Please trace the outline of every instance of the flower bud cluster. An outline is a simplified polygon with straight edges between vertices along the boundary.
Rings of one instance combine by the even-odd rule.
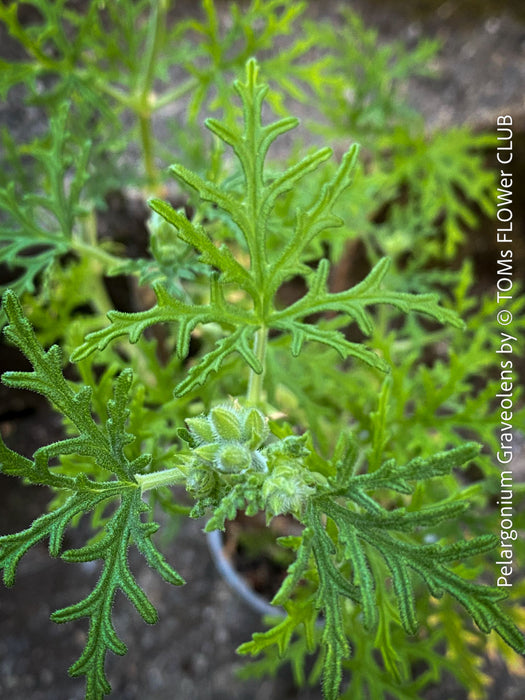
[[[196,498],[221,498],[231,490],[233,484],[244,484],[243,495],[247,510],[264,508],[269,518],[279,514],[291,513],[300,516],[309,500],[326,479],[308,467],[307,462],[311,452],[307,436],[288,436],[272,442],[267,441],[270,435],[268,420],[258,409],[242,407],[238,402],[228,402],[213,408],[209,414],[187,419],[186,424],[194,458],[193,467],[188,475],[187,488]],[[245,475],[242,482],[230,478],[241,474]]]
[[[289,513],[299,516],[308,500],[316,491],[316,480],[313,472],[309,470],[304,461],[311,453],[305,443],[306,436],[289,436],[268,447],[267,457],[272,470],[262,485],[262,493],[266,512],[271,516]]]
[[[315,493],[315,489],[306,481],[301,473],[293,463],[282,463],[277,465],[270,475],[265,481],[262,487],[262,493],[266,510],[270,516],[289,513],[299,516],[308,499]]]
[[[212,409],[208,415],[187,419],[186,424],[190,435],[196,445],[193,452],[200,462],[223,474],[243,473],[247,471],[267,472],[267,460],[260,450],[269,435],[268,420],[258,409],[241,407],[237,402],[220,405]]]

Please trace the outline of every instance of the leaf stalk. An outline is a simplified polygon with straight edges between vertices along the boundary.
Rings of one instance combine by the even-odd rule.
[[[164,486],[169,486],[183,481],[184,475],[179,467],[176,467],[147,474],[136,474],[135,478],[141,489],[141,493]]]

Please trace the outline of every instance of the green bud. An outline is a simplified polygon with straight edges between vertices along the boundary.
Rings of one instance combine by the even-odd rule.
[[[215,463],[218,470],[227,473],[236,473],[246,470],[251,466],[252,458],[250,451],[241,444],[230,443],[221,446],[216,458]]]
[[[198,456],[202,460],[209,463],[214,463],[216,459],[221,448],[220,444],[214,443],[208,443],[200,446],[194,449],[194,454]]]
[[[243,440],[248,443],[250,449],[254,450],[261,446],[267,438],[269,433],[268,420],[258,409],[252,408],[247,413],[244,420],[243,431]]]
[[[194,436],[185,428],[178,428],[176,431],[177,436],[192,447],[196,447],[196,442]]]
[[[234,442],[241,442],[241,426],[240,421],[235,409],[224,406],[218,406],[211,410],[209,420],[213,428],[216,438]]]
[[[190,434],[193,437],[197,444],[209,443],[215,441],[215,436],[211,425],[207,417],[203,416],[199,416],[194,418],[189,418],[185,421]]]
[[[197,465],[196,463],[190,471],[186,483],[186,490],[196,498],[203,498],[212,494],[216,488],[217,484],[217,476],[211,468],[203,465]]]
[[[265,502],[266,510],[273,516],[286,513],[290,513],[300,516],[309,498],[315,494],[315,489],[306,483],[300,471],[291,465],[279,465],[273,471],[265,480],[262,489],[262,495]]]
[[[260,411],[254,408],[245,409],[235,401],[214,407],[207,416],[186,419],[187,431],[185,436],[197,457],[206,464],[223,473],[238,473],[250,470],[255,473],[268,472],[267,458],[258,448],[265,442],[269,432],[268,421]]]
[[[273,459],[294,460],[309,456],[310,452],[306,444],[308,437],[307,433],[300,436],[288,436],[278,441],[271,444],[266,448],[266,451]]]
[[[251,466],[252,470],[259,472],[268,472],[268,467],[266,457],[258,451],[253,451],[251,455],[252,459]]]

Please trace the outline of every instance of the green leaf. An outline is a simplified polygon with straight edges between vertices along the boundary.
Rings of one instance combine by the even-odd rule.
[[[195,247],[201,255],[201,261],[219,270],[222,274],[223,282],[236,282],[242,288],[249,292],[252,296],[256,293],[253,280],[250,275],[235,259],[228,248],[224,245],[218,249],[200,225],[196,225],[189,221],[184,214],[173,209],[169,204],[157,199],[150,199],[148,203],[151,208],[176,228],[182,240]],[[198,179],[198,176],[180,166],[180,168],[187,176],[186,182],[194,185],[192,178]],[[211,201],[220,206],[221,200],[218,193],[216,198],[211,197]],[[172,172],[177,167],[172,166]],[[234,212],[237,207],[233,207]]]
[[[213,514],[205,526],[205,532],[210,532],[214,530],[225,530],[225,521],[234,519],[238,511],[245,507],[246,501],[244,490],[244,485],[240,484],[236,484],[230,491],[223,496],[220,502],[215,508]]]
[[[374,472],[354,476],[350,482],[346,495],[352,499],[356,489],[360,491],[381,488],[388,488],[403,494],[411,494],[414,488],[409,482],[413,480],[424,480],[449,474],[453,468],[458,467],[479,454],[480,445],[476,443],[465,443],[455,449],[437,453],[427,458],[415,458],[403,466],[396,465],[394,460],[389,460],[383,463],[379,469]]]
[[[344,630],[343,617],[340,600],[341,596],[347,597],[357,603],[361,603],[361,589],[346,580],[334,563],[333,558],[335,547],[320,520],[320,514],[311,502],[307,514],[307,524],[313,533],[313,549],[319,581],[316,597],[316,604],[323,612],[325,621],[321,641],[323,652],[323,693],[327,700],[335,700],[338,696],[338,692],[342,677],[342,662],[350,653],[350,647]]]
[[[213,109],[222,108],[229,126],[236,111],[231,103],[230,80],[243,69],[247,60],[252,56],[260,56],[265,76],[274,88],[269,98],[270,105],[277,114],[285,113],[283,102],[286,95],[306,103],[310,97],[310,86],[331,84],[333,80],[328,70],[328,63],[325,57],[319,57],[316,51],[316,37],[309,34],[296,37],[300,30],[299,19],[306,9],[305,2],[297,2],[291,5],[284,0],[254,0],[240,8],[233,3],[230,14],[223,22],[212,0],[203,0],[203,20],[190,19],[184,25],[184,48],[179,61],[193,77],[191,98],[187,112],[190,121],[194,122],[210,100],[210,94],[214,95],[210,105]],[[278,52],[269,51],[277,42],[280,48]]]
[[[194,390],[200,385],[204,384],[210,374],[218,371],[226,358],[233,352],[239,352],[256,374],[262,372],[262,365],[251,349],[249,342],[256,329],[249,326],[239,328],[229,336],[218,341],[214,350],[210,351],[198,362],[189,369],[184,379],[175,387],[175,395],[182,396]]]
[[[4,263],[18,275],[10,286],[18,295],[35,292],[37,279],[44,273],[48,272],[55,261],[73,247],[72,236],[78,217],[84,213],[82,198],[84,187],[87,181],[91,144],[87,141],[79,145],[73,143],[67,124],[69,113],[69,105],[63,104],[50,122],[49,142],[31,144],[27,149],[43,179],[42,192],[19,192],[14,182],[7,183],[5,187],[0,187],[0,210],[6,215],[0,236],[0,263]]]
[[[147,556],[148,563],[156,568],[166,580],[175,585],[180,585],[185,582],[164,560],[151,544],[152,524],[144,524],[140,518],[141,511],[151,509],[141,500],[139,491],[135,490],[123,495],[120,506],[104,528],[104,536],[93,544],[64,552],[61,558],[71,562],[84,562],[103,559],[104,563],[101,575],[94,589],[85,599],[52,613],[52,621],[62,623],[85,617],[91,619],[86,646],[81,656],[70,668],[70,674],[74,676],[85,675],[87,679],[86,697],[101,697],[111,690],[104,671],[105,656],[108,650],[120,655],[126,653],[126,647],[118,638],[112,623],[112,609],[116,592],[122,590],[146,622],[153,625],[157,620],[157,613],[134,578],[127,561],[127,550],[138,534],[138,546]]]
[[[108,485],[98,493],[90,493],[81,491],[69,497],[64,505],[56,510],[41,516],[34,521],[30,527],[23,531],[9,535],[0,537],[0,564],[4,569],[4,581],[7,586],[13,586],[15,579],[17,566],[20,560],[32,546],[49,537],[49,549],[51,556],[59,556],[63,535],[71,520],[78,515],[91,510],[99,503],[109,498],[119,496],[120,490]],[[10,473],[4,469],[2,469],[3,473]]]
[[[455,313],[438,305],[436,295],[419,295],[390,291],[381,289],[381,284],[387,272],[390,262],[387,258],[383,258],[372,270],[362,282],[345,292],[331,293],[326,290],[326,283],[329,269],[327,260],[321,261],[316,274],[312,276],[308,293],[301,299],[286,309],[275,313],[272,320],[274,324],[282,326],[305,316],[327,311],[343,313],[355,320],[363,333],[370,334],[373,329],[373,322],[366,310],[367,306],[379,304],[389,304],[406,313],[414,311],[428,315],[443,323],[448,323],[461,328],[464,324]]]
[[[311,602],[303,603],[295,603],[291,601],[286,604],[287,616],[273,627],[265,632],[259,633],[254,633],[251,641],[243,644],[237,649],[237,653],[245,655],[249,654],[255,656],[262,652],[271,645],[276,645],[281,656],[283,656],[289,648],[291,640],[299,625],[304,625],[305,631],[311,649],[313,645],[314,629],[317,612]]]
[[[150,456],[141,454],[135,459],[128,458],[127,449],[136,437],[128,431],[129,411],[127,407],[132,384],[131,370],[125,369],[115,379],[112,396],[107,405],[107,420],[96,422],[92,412],[90,387],[81,387],[78,391],[63,377],[60,352],[55,345],[46,352],[40,345],[13,292],[9,291],[4,295],[4,308],[9,320],[5,335],[22,350],[33,366],[30,372],[6,372],[2,380],[10,386],[27,388],[41,393],[53,403],[78,431],[77,435],[37,449],[33,460],[22,457],[6,447],[0,439],[0,467],[4,473],[64,490],[67,496],[60,506],[36,519],[29,528],[0,538],[0,564],[4,569],[4,580],[8,586],[13,584],[18,563],[22,557],[33,545],[48,537],[50,554],[71,562],[103,561],[102,572],[94,589],[86,598],[53,613],[52,619],[60,623],[88,616],[90,623],[85,650],[70,670],[71,675],[86,675],[86,697],[99,699],[111,691],[103,667],[107,650],[122,655],[127,649],[115,632],[112,621],[112,607],[117,591],[122,590],[148,624],[156,621],[157,613],[135,579],[128,565],[127,551],[134,543],[150,565],[168,582],[179,586],[185,582],[156,548],[150,538],[158,528],[156,523],[142,520],[142,514],[151,515],[151,508],[142,500],[136,474],[150,465]],[[108,521],[102,521],[102,534],[84,547],[60,553],[65,530],[83,515],[110,501],[116,502],[116,509]],[[75,477],[62,475],[49,466],[49,459],[72,454],[81,456],[84,462],[94,461],[97,467],[110,472],[113,478],[108,481],[97,481],[81,473]]]
[[[235,82],[235,88],[242,102],[244,119],[242,129],[226,121],[208,120],[207,125],[219,138],[232,147],[243,175],[234,187],[208,180],[180,165],[172,165],[171,172],[183,183],[195,190],[202,200],[209,202],[223,212],[217,220],[229,219],[236,241],[244,244],[250,259],[249,270],[242,267],[225,244],[218,248],[202,226],[188,220],[184,213],[157,199],[151,200],[150,206],[177,229],[179,237],[198,251],[201,261],[220,271],[219,279],[211,282],[211,304],[197,309],[172,299],[165,292],[154,309],[134,315],[109,312],[114,326],[91,335],[73,357],[80,358],[97,348],[102,349],[108,341],[126,333],[133,342],[148,325],[165,320],[179,320],[178,353],[183,357],[191,330],[199,323],[210,322],[212,318],[232,333],[197,364],[178,388],[179,392],[186,393],[207,380],[212,370],[217,370],[227,355],[236,348],[255,373],[260,371],[253,349],[246,341],[257,327],[292,335],[291,349],[294,356],[298,355],[305,341],[321,343],[336,350],[342,358],[355,357],[376,368],[386,371],[388,366],[384,359],[361,344],[348,341],[334,325],[343,326],[354,320],[364,334],[371,335],[374,323],[367,307],[383,304],[392,305],[401,311],[423,313],[441,322],[461,326],[462,322],[454,312],[439,306],[436,295],[419,295],[382,289],[382,285],[389,266],[388,258],[381,259],[363,281],[347,291],[332,293],[328,291],[329,262],[321,260],[315,273],[306,265],[309,247],[322,231],[342,223],[332,211],[338,200],[351,183],[359,149],[355,144],[344,156],[334,175],[326,181],[309,207],[299,210],[294,230],[287,236],[288,214],[276,210],[276,200],[296,185],[305,176],[316,170],[332,154],[329,148],[323,148],[307,156],[281,173],[270,173],[265,165],[267,151],[275,138],[297,125],[295,119],[284,119],[264,125],[262,121],[262,106],[269,87],[258,78],[259,69],[255,60],[251,59],[246,63],[246,80]],[[308,292],[288,308],[278,309],[277,290],[285,280],[296,275],[308,277]],[[249,295],[242,310],[226,303],[222,286],[233,284]],[[311,316],[332,313],[331,327],[325,328],[322,320],[315,323],[307,322]],[[214,209],[209,209],[213,223]]]
[[[132,343],[137,342],[145,329],[157,323],[170,322],[177,322],[179,326],[177,340],[177,355],[183,359],[187,354],[192,330],[199,324],[222,322],[226,325],[235,325],[242,322],[249,323],[252,318],[224,301],[216,282],[212,278],[212,299],[208,305],[197,305],[187,304],[169,295],[161,285],[154,286],[158,304],[146,311],[132,313],[111,311],[107,314],[112,325],[87,335],[85,341],[73,353],[71,359],[77,361],[83,359],[96,350],[103,350],[113,339],[127,335]]]
[[[34,466],[36,473],[32,480],[44,479],[41,483],[59,486],[63,485],[62,477],[52,474],[47,467],[48,460],[60,454],[70,454],[74,452],[97,458],[98,464],[105,469],[116,473],[123,479],[127,480],[130,476],[129,469],[123,467],[122,445],[117,442],[113,444],[93,418],[90,407],[91,391],[89,387],[84,387],[76,392],[64,377],[62,371],[62,356],[58,346],[53,346],[47,352],[42,349],[13,292],[9,290],[4,294],[4,309],[10,322],[4,332],[7,338],[18,346],[34,366],[31,372],[5,372],[2,380],[7,386],[32,390],[43,395],[65,416],[75,425],[80,434],[76,437],[66,439],[41,448],[36,452]],[[117,397],[125,384],[129,389],[130,375],[129,369],[122,374],[116,385]]]
[[[379,369],[385,372],[389,370],[389,366],[384,360],[371,350],[362,344],[348,341],[341,332],[333,330],[329,330],[297,321],[287,322],[281,324],[277,323],[273,327],[292,333],[292,341],[291,350],[294,357],[298,356],[304,342],[307,341],[321,343],[336,350],[342,359],[352,356],[375,368]]]
[[[447,473],[478,454],[479,446],[471,442],[460,447],[425,459],[420,458],[398,467],[391,460],[369,474],[354,474],[344,465],[345,479],[333,479],[334,490],[312,496],[306,510],[304,532],[297,551],[297,557],[273,602],[283,604],[296,589],[299,600],[314,601],[323,614],[324,622],[320,639],[324,696],[334,700],[338,697],[344,664],[350,653],[346,609],[342,604],[342,598],[348,598],[360,614],[364,628],[370,632],[379,624],[382,636],[390,640],[390,632],[385,630],[384,616],[388,590],[385,584],[385,571],[390,575],[401,624],[408,634],[415,635],[418,625],[415,600],[421,593],[416,587],[416,577],[421,577],[433,597],[441,597],[445,591],[462,605],[483,632],[495,631],[517,652],[525,651],[525,638],[498,604],[507,596],[501,589],[472,582],[450,568],[450,564],[491,550],[498,542],[492,534],[452,543],[422,544],[418,533],[420,528],[434,528],[442,521],[454,522],[468,505],[462,498],[449,499],[412,510],[403,507],[386,509],[364,491],[388,488],[408,494],[412,492],[411,481],[424,481]],[[281,635],[289,632],[289,627],[283,623],[242,649],[256,653],[281,642]],[[337,463],[354,461],[348,447],[342,444],[334,456]],[[297,588],[302,578],[308,579],[309,587]],[[283,640],[290,644],[291,636]],[[317,585],[312,594],[312,583]]]
[[[332,213],[332,208],[346,188],[351,184],[359,150],[358,146],[354,144],[344,156],[338,169],[332,179],[323,186],[319,197],[313,205],[307,210],[298,212],[296,225],[293,235],[282,252],[274,262],[271,268],[270,277],[272,290],[276,290],[285,279],[296,273],[297,266],[301,262],[302,254],[314,238],[322,231],[335,226],[339,226],[344,222]]]
[[[486,134],[473,134],[466,127],[456,127],[437,131],[430,136],[422,129],[416,134],[404,128],[397,129],[392,133],[396,145],[392,150],[391,179],[395,181],[398,188],[407,190],[412,203],[412,215],[430,222],[440,219],[444,240],[440,247],[442,257],[451,258],[465,239],[465,231],[474,228],[478,220],[478,212],[482,211],[488,216],[494,216],[494,198],[491,193],[496,190],[495,173],[484,167],[484,152],[494,147],[494,136]]]
[[[272,605],[283,605],[290,596],[293,590],[299,582],[308,568],[313,545],[313,531],[308,528],[304,528],[297,551],[295,560],[288,569],[287,575],[274,597],[272,601]]]

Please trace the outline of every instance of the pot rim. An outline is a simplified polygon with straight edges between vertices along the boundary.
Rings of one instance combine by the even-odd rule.
[[[282,607],[272,605],[264,598],[259,594],[254,591],[236,570],[229,559],[225,555],[223,549],[223,533],[219,530],[214,530],[206,533],[208,547],[216,568],[223,577],[232,590],[233,590],[255,611],[265,616],[280,617],[287,615]]]

